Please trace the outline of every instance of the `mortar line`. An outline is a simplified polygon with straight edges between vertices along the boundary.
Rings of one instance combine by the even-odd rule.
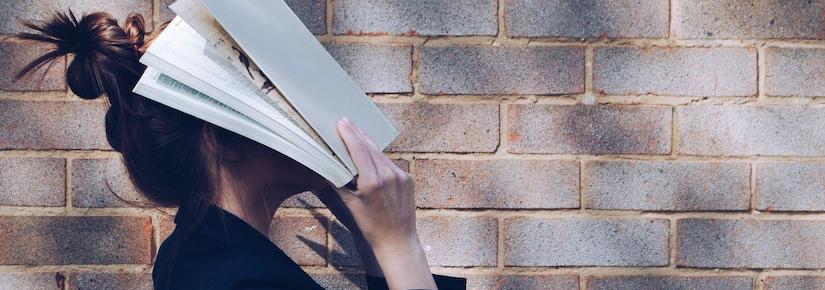
[[[755,214],[758,213],[758,200],[756,184],[756,173],[757,167],[756,169],[757,163],[755,162],[750,162],[749,164],[750,168],[749,172],[750,176],[749,175],[750,189],[750,211]]]
[[[668,250],[669,258],[668,260],[669,268],[673,269],[677,269],[677,259],[678,237],[677,220],[671,217],[668,221],[669,225],[668,229],[669,235],[668,244],[669,248]]]
[[[497,218],[497,260],[496,267],[502,271],[506,268],[505,263],[505,244],[504,240],[506,239],[505,235],[504,220]]]
[[[499,112],[498,116],[499,120],[499,141],[497,146],[494,151],[494,156],[506,156],[510,147],[509,140],[509,105],[502,102],[499,105]]]
[[[334,0],[326,0],[325,19],[326,32],[327,33],[323,34],[330,37],[334,35],[333,32],[333,28],[334,6]]]
[[[584,84],[584,96],[593,96],[597,104],[598,102],[598,96],[596,96],[593,90],[594,82],[593,68],[594,64],[594,48],[591,44],[584,47]]]
[[[72,211],[73,207],[73,172],[72,168],[74,159],[70,157],[64,158],[66,167],[65,170],[65,207],[66,211]]]
[[[765,93],[766,69],[765,50],[764,46],[756,47],[756,53],[757,59],[756,63],[757,67],[757,80],[756,78],[757,86],[757,103],[763,103],[767,102],[767,97]]]

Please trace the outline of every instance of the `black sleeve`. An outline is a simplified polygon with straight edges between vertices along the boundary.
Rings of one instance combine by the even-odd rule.
[[[466,278],[448,276],[433,274],[433,277],[437,287],[440,290],[466,289]],[[388,286],[385,278],[376,276],[366,275],[366,280],[368,289],[373,290],[388,290]]]

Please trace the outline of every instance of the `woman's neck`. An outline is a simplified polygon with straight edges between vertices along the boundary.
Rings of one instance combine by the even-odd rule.
[[[216,205],[238,217],[253,227],[263,235],[267,236],[275,213],[280,205],[288,198],[297,193],[289,192],[280,192],[275,189],[254,191],[248,190],[242,186],[235,186],[230,182],[223,182],[221,191],[217,199]]]

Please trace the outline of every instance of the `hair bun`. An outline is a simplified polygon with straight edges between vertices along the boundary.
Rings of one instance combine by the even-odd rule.
[[[97,12],[85,15],[79,21],[70,9],[68,13],[55,12],[48,21],[40,22],[23,22],[25,26],[36,31],[38,33],[19,33],[18,38],[48,43],[55,45],[55,49],[41,56],[22,69],[17,76],[18,79],[31,71],[36,70],[65,55],[71,53],[75,55],[66,72],[66,81],[73,93],[84,99],[94,99],[107,92],[112,92],[111,87],[117,83],[117,78],[125,76],[123,72],[134,72],[139,56],[137,47],[142,44],[145,31],[145,23],[141,14],[131,13],[125,22],[126,30],[118,25],[117,21],[111,14],[104,12]]]

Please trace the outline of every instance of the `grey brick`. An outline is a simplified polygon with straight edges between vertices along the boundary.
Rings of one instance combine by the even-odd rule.
[[[395,0],[335,0],[334,5],[333,30],[335,34],[360,35],[364,34],[369,35],[422,35],[426,36],[447,35],[496,35],[498,31],[497,18],[497,0],[423,0],[417,1]]]
[[[382,103],[377,105],[380,109],[399,131],[400,135],[388,146],[387,151],[398,152],[492,152],[497,148],[499,141],[499,104],[445,104],[423,103],[406,104]]]
[[[752,48],[644,48],[622,47],[599,47],[594,50],[593,78],[595,90],[602,94],[620,95],[637,94],[671,95],[676,96],[707,96],[711,97],[732,96],[751,96],[756,94],[757,69],[756,62],[756,50]]]
[[[74,286],[70,289],[83,290],[125,289],[138,290],[149,290],[153,289],[151,273],[137,273],[119,272],[115,273],[109,272],[82,272],[80,273],[71,273],[69,284]]]
[[[584,55],[582,47],[561,46],[547,47],[459,46],[438,47],[429,46],[421,48],[419,78],[421,92],[427,94],[570,94],[584,92]]]
[[[673,5],[673,25],[674,35],[679,38],[725,38],[748,39],[756,38],[761,39],[781,38],[820,39],[825,38],[825,15],[821,14],[825,6],[825,1],[819,0],[793,1],[759,0],[753,0],[745,2],[738,0],[674,0]]]
[[[14,290],[18,289],[35,290],[54,290],[58,284],[65,281],[65,277],[59,273],[0,273],[0,289],[5,290]]]
[[[693,155],[710,155],[715,156],[726,155],[741,156],[758,155],[781,156],[825,156],[825,134],[822,134],[822,129],[825,125],[825,108],[804,106],[729,106],[701,105],[677,107],[676,112],[677,131],[679,143],[678,148],[680,154]]]
[[[569,153],[592,154],[666,154],[670,152],[672,114],[670,107],[652,106],[632,106],[614,105],[602,106],[568,105],[518,104],[509,106],[508,113],[509,124],[508,137],[510,144],[509,153]]]
[[[152,204],[139,193],[132,183],[121,160],[116,158],[109,158],[105,159],[77,159],[72,161],[72,177],[73,207],[88,207],[92,208],[111,207],[138,207],[151,206]]]
[[[0,218],[0,242],[4,245],[16,245],[12,247],[0,247],[0,265],[67,265],[90,264],[149,264],[152,260],[152,251],[151,247],[152,233],[151,219],[147,217],[111,216],[4,216]]]
[[[585,207],[599,209],[644,210],[664,211],[719,210],[748,210],[750,206],[750,166],[746,163],[712,162],[658,161],[594,161],[583,163],[583,192]]]
[[[14,81],[16,74],[33,60],[51,50],[51,46],[30,41],[7,41],[0,41],[0,53],[3,57],[0,60],[0,90],[11,91],[66,91],[65,76],[66,62],[65,58],[60,58],[38,70],[33,71],[19,80]],[[4,4],[0,3],[0,7]]]
[[[663,219],[635,219],[570,217],[572,218],[548,218],[544,219],[516,218],[505,220],[504,262],[506,266],[662,266],[668,264],[668,221]]]
[[[10,157],[8,158],[0,158],[0,205],[23,206],[66,206],[66,160],[61,158],[40,158]]]
[[[128,14],[132,12],[136,12],[142,14],[146,20],[147,29],[151,30],[153,21],[152,0],[38,0],[6,0],[0,2],[0,34],[10,34],[23,31],[24,27],[19,22],[19,20],[27,19],[34,20],[45,20],[50,16],[52,11],[60,11],[67,12],[70,8],[79,19],[85,13],[90,13],[100,11],[105,11],[111,14],[122,24]]]
[[[575,161],[513,160],[464,160],[420,159],[416,161],[416,203],[419,207],[434,208],[579,208],[579,164]]]
[[[669,14],[669,0],[659,0],[642,1],[634,0],[582,0],[578,1],[554,0],[535,1],[531,0],[506,0],[505,5],[505,17],[507,32],[510,36],[543,37],[596,38],[663,38],[668,36]]]
[[[417,222],[417,228],[421,243],[431,266],[495,266],[497,262],[498,235],[497,224],[495,218],[481,217],[432,216],[428,217],[418,217]]]
[[[413,91],[410,81],[410,76],[412,69],[411,58],[412,48],[408,46],[373,45],[341,44],[330,44],[324,44],[328,51],[363,90],[369,93],[404,93]]]
[[[559,290],[579,290],[579,278],[575,275],[561,275],[543,274],[525,275],[519,274],[517,275],[470,275],[466,276],[467,280],[467,289],[489,289],[502,290],[511,289],[534,290],[552,289]]]
[[[818,290],[825,289],[825,277],[821,276],[814,276],[800,275],[798,276],[770,276],[765,279],[764,282],[763,290],[784,290],[788,289],[811,290]]]
[[[662,289],[679,290],[702,289],[752,290],[752,278],[747,276],[694,276],[690,277],[670,276],[635,276],[599,276],[588,278],[587,285],[588,290],[626,289],[631,290],[657,290]]]
[[[756,170],[756,185],[757,209],[768,211],[825,211],[825,173],[825,163],[796,163],[772,162],[770,163],[759,163],[755,166]]]
[[[810,220],[745,220],[723,219],[684,219],[677,222],[677,266],[708,268],[825,268],[825,256],[818,254],[825,252],[825,222]]]
[[[107,105],[103,102],[94,101],[84,102],[48,102],[0,100],[0,149],[111,149],[105,137],[104,120]]]
[[[821,81],[825,78],[825,49],[791,48],[770,47],[765,49],[766,63],[765,90],[767,95],[776,96],[799,96],[808,97],[825,96],[825,82]]]

